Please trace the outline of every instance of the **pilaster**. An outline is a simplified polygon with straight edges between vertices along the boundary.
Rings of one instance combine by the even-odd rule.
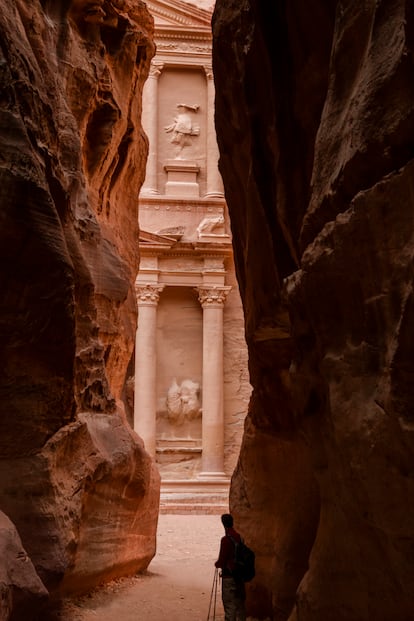
[[[134,429],[143,440],[147,451],[151,456],[155,457],[156,449],[156,369],[157,365],[156,350],[157,307],[160,294],[165,286],[156,284],[135,284],[138,308],[138,319],[135,350],[135,384],[134,407]]]
[[[199,300],[203,309],[203,346],[202,401],[202,464],[200,478],[221,478],[225,477],[224,468],[224,424],[223,401],[223,310],[225,301],[231,287],[209,286],[211,287],[198,287]]]
[[[143,90],[142,119],[142,125],[147,135],[149,143],[149,149],[147,161],[145,180],[141,190],[141,196],[158,195],[157,167],[158,155],[158,81],[163,68],[163,63],[152,61],[148,77]]]
[[[222,179],[218,167],[219,153],[217,143],[214,119],[215,101],[215,91],[212,67],[206,65],[204,68],[207,80],[207,139],[206,143],[207,179],[207,190],[206,197],[211,198],[223,198],[224,194]]]

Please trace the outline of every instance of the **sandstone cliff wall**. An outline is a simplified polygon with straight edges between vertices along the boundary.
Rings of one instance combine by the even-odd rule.
[[[239,462],[232,480],[231,507],[239,527],[257,553],[258,575],[249,590],[249,611],[261,619],[313,621],[404,621],[414,617],[414,524],[411,511],[414,505],[413,344],[413,262],[414,240],[413,201],[414,85],[413,79],[414,14],[411,2],[344,2],[300,1],[217,0],[213,21],[216,94],[216,124],[221,155],[220,162],[232,223],[236,266],[244,308],[253,392]]]
[[[138,264],[137,196],[143,180],[148,145],[141,128],[141,93],[153,52],[153,23],[143,2],[128,0],[20,0],[0,3],[0,185],[1,223],[0,258],[2,267],[1,328],[0,507],[14,523],[37,572],[50,591],[77,590],[122,573],[145,568],[154,554],[159,485],[158,476],[138,437],[126,426],[121,397],[134,343],[136,312],[133,284]]]

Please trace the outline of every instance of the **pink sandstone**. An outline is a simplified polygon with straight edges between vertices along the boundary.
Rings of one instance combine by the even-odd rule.
[[[127,427],[122,400],[134,344],[136,308],[133,285],[138,265],[137,196],[143,181],[148,146],[140,124],[142,89],[154,51],[152,18],[141,0],[18,1],[0,4],[1,70],[0,136],[2,145],[0,197],[1,205],[0,253],[3,270],[1,329],[0,506],[16,527],[24,547],[44,585],[53,593],[87,588],[103,580],[145,568],[154,554],[159,492],[159,475],[137,436]]]

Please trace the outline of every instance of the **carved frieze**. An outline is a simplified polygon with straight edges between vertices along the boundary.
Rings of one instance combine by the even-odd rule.
[[[210,214],[223,214],[223,207],[208,206],[207,203],[200,204],[201,200],[196,203],[192,202],[179,201],[175,202],[171,200],[165,200],[157,202],[143,198],[140,202],[140,209],[143,210],[165,212],[171,211],[172,212],[189,212],[203,215],[207,212]]]
[[[179,41],[174,42],[172,41],[165,41],[159,40],[157,43],[157,53],[166,52],[173,52],[179,54],[190,54],[207,56],[205,55],[211,55],[211,45],[208,44],[204,45],[196,43],[191,43]]]

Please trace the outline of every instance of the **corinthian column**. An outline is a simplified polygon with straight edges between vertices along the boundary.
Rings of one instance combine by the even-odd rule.
[[[215,90],[213,76],[213,72],[211,67],[204,67],[207,79],[207,192],[206,197],[215,198],[223,198],[224,194],[223,189],[222,179],[218,169],[218,165],[219,153],[217,143],[214,119],[215,103]]]
[[[158,194],[157,171],[158,149],[158,80],[163,67],[163,63],[156,63],[152,62],[147,80],[144,86],[142,100],[142,126],[147,135],[149,143],[149,149],[147,161],[145,180],[141,190],[141,195],[151,195]]]
[[[202,464],[200,477],[208,478],[221,477],[225,476],[224,469],[224,426],[223,403],[223,310],[225,299],[231,287],[212,287],[198,287],[199,299],[203,309],[203,362],[202,385]]]
[[[156,444],[156,342],[157,306],[163,286],[148,284],[144,285],[136,284],[136,290],[138,309],[138,319],[135,349],[135,382],[134,405],[134,429],[143,440],[148,453],[155,458]]]

